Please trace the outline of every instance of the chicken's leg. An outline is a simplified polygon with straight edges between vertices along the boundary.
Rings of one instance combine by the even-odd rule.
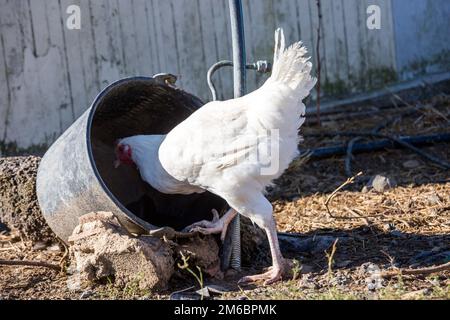
[[[286,260],[282,256],[279,246],[275,221],[274,220],[272,215],[269,224],[263,229],[266,231],[270,247],[272,258],[272,267],[266,272],[262,274],[247,276],[240,279],[238,283],[245,283],[254,282],[260,280],[265,280],[264,284],[266,285],[271,284],[281,279],[283,275],[286,271],[287,265]]]
[[[229,209],[219,220],[219,215],[215,209],[212,210],[214,216],[212,221],[203,220],[195,223],[183,229],[189,232],[199,232],[203,234],[212,234],[221,233],[221,240],[224,241],[227,229],[229,224],[237,213],[234,209]]]

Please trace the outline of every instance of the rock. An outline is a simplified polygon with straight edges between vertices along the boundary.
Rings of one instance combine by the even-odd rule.
[[[366,186],[367,188],[366,192],[371,189],[373,189],[378,192],[383,192],[388,190],[396,185],[395,181],[391,178],[380,175],[375,175],[377,176],[372,177]]]
[[[219,253],[219,247],[215,239],[211,236],[195,236],[195,237],[184,239],[179,239],[179,244],[175,249],[176,254],[181,265],[183,264],[181,257],[182,255],[189,257],[188,263],[191,269],[197,273],[196,266],[201,267],[202,272],[212,277],[218,276],[221,277]]]
[[[382,278],[380,277],[372,276],[366,279],[367,289],[370,291],[377,291],[375,290],[380,289],[383,287],[382,282]]]
[[[365,275],[369,274],[380,273],[380,269],[378,265],[370,262],[367,262],[360,265],[359,270],[358,270],[361,275]]]
[[[366,277],[365,280],[366,285],[368,290],[370,291],[374,291],[383,287],[383,279],[380,274],[381,274],[381,270],[380,270],[379,266],[373,263],[368,262],[363,264],[359,267],[359,272],[361,275]]]
[[[441,199],[438,195],[434,193],[434,194],[429,195],[427,198],[428,205],[437,205],[441,204]]]
[[[59,244],[53,244],[49,246],[45,249],[48,251],[56,252],[60,252],[61,250],[61,248]]]
[[[304,274],[300,280],[299,282],[299,286],[302,288],[313,289],[318,289],[319,287],[315,280],[311,275],[312,274]]]
[[[174,271],[173,253],[168,245],[160,239],[151,237],[134,237],[124,230],[112,213],[106,212],[90,213],[79,218],[80,223],[69,238],[72,263],[76,271],[75,275],[83,282],[94,282],[113,277],[115,287],[124,288],[128,282],[136,283],[139,289],[157,290],[166,288],[168,282]]]
[[[34,250],[40,251],[41,250],[45,250],[47,247],[47,243],[45,242],[39,241],[35,243],[34,244],[32,248]]]
[[[86,290],[80,295],[79,299],[86,299],[93,295],[93,292],[90,290]]]
[[[41,158],[33,156],[27,157],[16,157],[0,158],[0,220],[10,228],[16,229],[24,239],[36,242],[53,242],[58,241],[56,237],[47,224],[39,208],[35,191],[36,177],[38,166]]]
[[[210,292],[209,292],[208,288],[204,287],[205,288],[202,288],[194,292],[204,298],[210,298],[211,296]]]
[[[229,290],[226,289],[222,287],[214,285],[208,285],[196,291],[195,292],[201,296],[208,298],[212,297],[214,295],[221,295],[229,291]]]
[[[334,286],[343,286],[349,283],[349,278],[346,276],[342,274],[337,274],[339,275],[335,275],[330,281],[330,284]]]
[[[402,164],[404,168],[409,169],[413,169],[419,167],[420,165],[419,161],[415,160],[409,160],[404,162],[402,163],[404,164]]]

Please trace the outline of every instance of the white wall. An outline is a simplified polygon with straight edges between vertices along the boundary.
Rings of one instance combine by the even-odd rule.
[[[97,93],[109,83],[122,77],[137,75],[151,75],[162,71],[181,75],[178,85],[208,101],[210,97],[206,82],[206,69],[216,61],[231,58],[231,43],[227,0],[0,0],[0,145],[14,151],[14,146],[21,149],[50,144],[87,108]],[[358,91],[372,87],[388,73],[396,68],[391,0],[322,0],[323,28],[321,48],[324,89],[329,92]],[[316,60],[314,46],[318,21],[315,0],[244,0],[245,28],[248,61],[271,59],[274,29],[278,26],[284,27],[288,42],[303,40]],[[369,4],[379,4],[382,10],[382,30],[368,30],[366,26],[366,9]],[[81,30],[69,30],[65,27],[66,9],[71,3],[81,6]],[[232,92],[231,70],[222,70],[214,77],[221,97],[230,97]],[[247,89],[252,90],[266,78],[249,72]]]
[[[421,73],[430,73],[450,70],[450,1],[446,0],[416,0],[402,1],[397,0],[393,2],[393,9],[396,14],[394,22],[394,26],[396,42],[396,55],[398,70],[401,77],[406,79],[415,77]]]

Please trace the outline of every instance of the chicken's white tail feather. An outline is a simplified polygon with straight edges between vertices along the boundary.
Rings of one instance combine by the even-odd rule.
[[[281,53],[285,51],[285,40],[283,31],[281,28],[277,28],[275,32],[275,39],[274,58],[274,65],[279,58]]]
[[[305,98],[318,80],[310,75],[312,64],[309,60],[309,57],[304,57],[308,50],[302,45],[302,42],[298,42],[285,49],[285,40],[283,30],[279,28],[275,32],[275,38],[274,61],[272,71],[271,79],[276,82],[280,82],[288,86],[297,93],[300,99]]]

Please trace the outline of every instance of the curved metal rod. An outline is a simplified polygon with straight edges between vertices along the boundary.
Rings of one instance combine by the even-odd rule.
[[[217,100],[217,95],[215,86],[212,80],[212,75],[219,69],[225,66],[233,66],[232,62],[228,60],[223,60],[216,63],[210,67],[207,73],[207,82],[212,95],[212,100],[215,101]]]
[[[227,60],[221,60],[210,67],[207,73],[207,82],[212,95],[212,100],[215,101],[217,100],[217,93],[216,88],[212,80],[213,74],[218,70],[223,67],[232,67],[234,62]],[[267,73],[271,72],[272,67],[270,63],[264,60],[261,60],[254,63],[246,64],[246,69],[251,70],[255,70],[260,73]]]

